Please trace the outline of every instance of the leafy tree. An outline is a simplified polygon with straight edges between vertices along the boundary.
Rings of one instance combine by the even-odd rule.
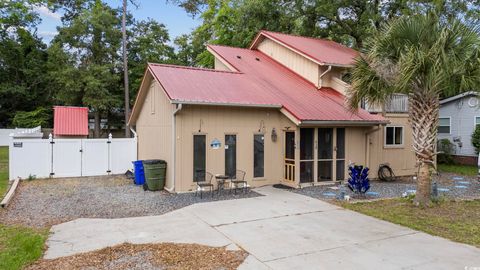
[[[161,24],[151,19],[143,21],[135,22],[129,34],[130,39],[128,43],[129,61],[129,73],[131,78],[130,83],[131,94],[135,97],[136,93],[139,88],[148,62],[163,63],[169,63],[171,64],[178,63],[175,56],[174,48],[168,44],[170,40],[168,32],[164,24]]]
[[[70,21],[64,21],[63,26],[58,29],[59,33],[55,38],[52,45],[49,49],[50,58],[48,67],[50,80],[54,89],[58,89],[54,96],[59,102],[70,105],[81,105],[88,106],[94,113],[95,123],[94,136],[98,137],[100,133],[100,119],[102,114],[114,107],[120,107],[122,103],[122,90],[119,72],[121,68],[121,61],[119,53],[121,42],[121,23],[119,11],[111,8],[100,0],[95,0]]]
[[[190,46],[180,46],[179,53],[183,55],[183,59],[194,59],[194,65],[211,66],[214,60],[205,49],[205,44],[210,43],[244,47],[248,46],[258,31],[262,29],[315,37],[328,38],[355,48],[361,48],[365,39],[369,37],[381,24],[391,19],[402,15],[423,14],[433,10],[442,15],[442,20],[451,20],[456,18],[467,19],[474,19],[479,17],[480,1],[456,0],[442,0],[438,1],[424,0],[390,0],[384,1],[362,0],[312,1],[286,0],[173,0],[172,2],[182,7],[193,16],[199,15],[204,22],[193,31],[189,38]],[[185,36],[177,41],[185,42]],[[191,56],[184,56],[190,52]]]
[[[404,16],[387,23],[376,32],[366,44],[364,53],[356,63],[352,73],[352,87],[347,93],[349,104],[352,108],[357,108],[362,100],[366,100],[370,104],[382,104],[392,93],[401,93],[409,95],[410,119],[413,135],[413,147],[419,168],[417,188],[416,203],[422,205],[428,204],[430,199],[431,181],[431,171],[436,153],[435,146],[437,135],[439,104],[439,96],[443,94],[450,96],[466,90],[477,89],[480,82],[480,41],[478,25],[465,25],[461,21],[454,19],[450,21],[443,20],[435,15],[429,15]]]
[[[25,111],[17,111],[13,120],[13,124],[15,127],[30,128],[39,126],[46,127],[52,127],[52,111],[50,108],[40,107],[32,111],[25,112]]]

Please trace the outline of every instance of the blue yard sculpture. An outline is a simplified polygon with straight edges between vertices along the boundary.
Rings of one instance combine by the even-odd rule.
[[[368,176],[369,169],[370,168],[361,166],[353,165],[349,165],[349,172],[348,187],[356,194],[364,194],[369,190],[370,186]]]

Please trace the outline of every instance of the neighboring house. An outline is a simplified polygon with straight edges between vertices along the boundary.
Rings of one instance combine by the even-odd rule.
[[[340,79],[352,65],[358,52],[332,41],[261,31],[248,49],[211,45],[207,47],[215,58],[215,70],[210,69],[154,64],[149,64],[137,97],[129,123],[135,127],[138,135],[138,159],[164,159],[168,163],[166,188],[170,191],[182,192],[195,189],[195,181],[203,180],[205,171],[215,174],[234,174],[236,169],[247,171],[246,179],[252,187],[280,183],[294,187],[348,179],[347,168],[349,162],[371,167],[371,177],[375,178],[379,164],[388,162],[398,176],[415,174],[415,157],[411,147],[411,130],[408,125],[408,104],[405,96],[394,96],[386,106],[385,118],[374,107],[363,105],[368,110],[360,109],[354,113],[345,106],[345,89],[350,86]]]
[[[88,108],[84,107],[55,106],[54,107],[54,123],[53,134],[55,138],[85,138],[89,135],[88,122]]]
[[[466,164],[477,165],[477,155],[475,149],[472,145],[471,141],[471,137],[477,124],[480,124],[480,101],[476,92],[466,92],[440,101],[439,123],[438,134],[438,139],[448,139],[454,144],[454,157],[457,162]]]

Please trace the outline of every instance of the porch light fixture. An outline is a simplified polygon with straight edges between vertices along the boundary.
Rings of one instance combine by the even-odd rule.
[[[277,140],[277,133],[275,128],[273,128],[271,134],[271,138],[272,142],[276,142]]]

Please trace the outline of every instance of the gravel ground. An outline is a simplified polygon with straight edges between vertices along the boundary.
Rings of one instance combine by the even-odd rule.
[[[235,195],[224,191],[211,197],[209,193],[204,193],[203,200],[191,193],[171,194],[165,191],[156,192],[146,191],[140,186],[135,186],[132,181],[122,176],[103,176],[101,177],[94,177],[47,179],[43,179],[21,182],[12,202],[6,209],[0,209],[0,223],[7,224],[18,224],[33,227],[44,227],[80,218],[115,218],[158,215],[196,203],[212,201],[262,196],[252,190],[247,193],[239,192]]]
[[[449,173],[442,173],[442,174],[434,176],[434,181],[438,184],[439,195],[443,195],[450,198],[457,199],[476,199],[480,198],[480,182],[478,182],[476,177],[461,176]],[[346,195],[350,196],[352,200],[372,200],[376,199],[401,197],[403,193],[410,193],[416,190],[416,184],[412,178],[403,178],[393,182],[370,181],[371,188],[364,197],[353,194],[350,189],[346,188]],[[324,185],[311,187],[307,187],[300,189],[292,189],[290,191],[323,200],[335,200],[338,193],[339,193],[338,184],[333,185]]]
[[[194,244],[177,244],[169,243],[136,245],[126,243],[120,245],[86,253],[50,260],[40,260],[25,269],[34,270],[93,269],[119,270],[122,269],[154,270],[167,269],[206,269],[231,270],[236,269],[244,260],[248,254],[244,250],[231,251],[221,247],[211,247]]]

